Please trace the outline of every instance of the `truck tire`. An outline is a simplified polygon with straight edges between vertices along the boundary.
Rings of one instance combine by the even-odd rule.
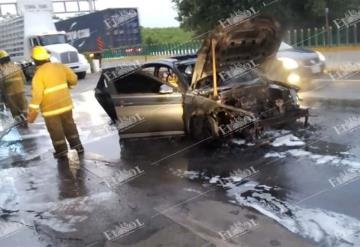
[[[77,72],[78,79],[81,80],[86,78],[86,72],[79,72],[78,74]]]

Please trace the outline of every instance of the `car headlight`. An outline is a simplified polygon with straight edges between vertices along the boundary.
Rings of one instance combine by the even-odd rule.
[[[316,51],[317,54],[320,60],[320,61],[325,62],[326,60],[325,56],[320,52],[318,51]]]
[[[296,60],[289,58],[284,57],[281,57],[277,59],[282,62],[283,66],[286,70],[290,70],[297,69],[299,66],[298,62]]]
[[[287,81],[287,82],[294,85],[299,86],[301,79],[299,75],[295,73],[292,73],[288,76]]]

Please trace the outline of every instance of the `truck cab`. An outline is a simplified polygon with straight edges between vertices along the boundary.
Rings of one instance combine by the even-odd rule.
[[[33,35],[28,37],[31,49],[36,46],[43,46],[49,52],[51,59],[50,57],[51,62],[62,63],[67,65],[78,75],[79,79],[84,79],[86,76],[86,72],[89,68],[89,65],[84,55],[80,54],[76,48],[67,43],[67,38],[65,32],[54,32],[50,33],[46,33],[39,35]]]

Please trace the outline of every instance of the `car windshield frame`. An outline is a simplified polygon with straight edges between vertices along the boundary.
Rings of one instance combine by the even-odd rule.
[[[39,37],[40,42],[42,46],[45,46],[57,44],[65,44],[67,43],[66,36],[65,34],[53,34],[51,35],[46,35]]]
[[[264,79],[263,75],[259,71],[255,69],[252,69],[245,72],[232,77],[224,80],[220,75],[220,73],[218,73],[218,87],[228,87],[236,85],[247,84],[257,83],[259,80]],[[200,80],[194,85],[194,89],[212,89],[213,87],[212,81],[213,77],[212,75],[208,75]],[[207,79],[209,83],[205,83]]]

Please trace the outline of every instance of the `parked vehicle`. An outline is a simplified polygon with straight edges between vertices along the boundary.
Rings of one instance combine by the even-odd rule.
[[[13,60],[22,66],[28,78],[32,77],[34,68],[31,57],[31,51],[34,46],[43,46],[47,49],[51,56],[51,61],[56,62],[60,62],[66,64],[76,72],[80,79],[85,78],[89,65],[85,57],[77,51],[77,49],[67,43],[65,32],[58,32],[55,27],[52,17],[52,4],[51,0],[18,0],[18,4],[20,16],[10,17],[0,21],[0,47],[8,52]]]
[[[205,42],[196,57],[176,57],[148,63],[130,72],[123,67],[111,68],[104,70],[96,89],[96,97],[111,119],[120,122],[138,116],[139,121],[129,121],[125,128],[119,128],[120,139],[160,136],[188,135],[199,141],[213,138],[220,139],[239,134],[252,139],[257,138],[266,127],[279,126],[292,122],[303,117],[308,121],[308,109],[303,109],[298,105],[296,88],[284,83],[270,80],[258,73],[255,68],[236,74],[232,77],[227,77],[223,75],[238,62],[243,65],[251,61],[260,63],[275,54],[280,44],[280,37],[277,22],[270,18],[259,16],[234,25],[230,28],[215,30]]]
[[[55,23],[56,27],[59,31],[66,31],[69,42],[81,52],[92,53],[101,53],[102,49],[107,49],[133,45],[136,46],[141,44],[140,28],[139,21],[138,12],[136,8],[119,8],[115,9],[108,9],[59,21]]]

